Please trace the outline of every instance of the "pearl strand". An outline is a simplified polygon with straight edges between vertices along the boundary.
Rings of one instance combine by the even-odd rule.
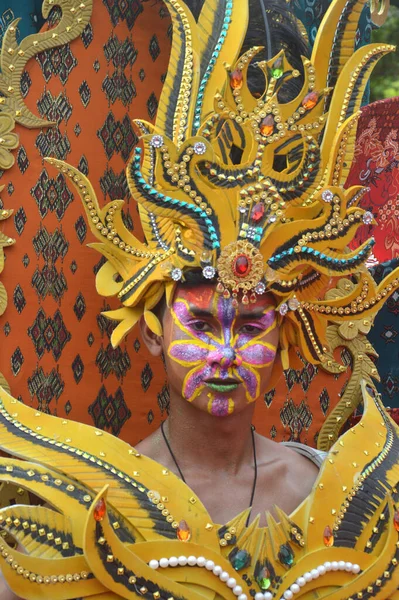
[[[162,558],[159,561],[154,559],[149,562],[149,567],[153,569],[183,566],[197,566],[201,568],[205,568],[210,571],[231,589],[238,600],[248,600],[247,596],[243,591],[241,586],[237,585],[236,579],[233,577],[219,565],[215,565],[214,561],[201,557],[190,556],[182,556],[178,557]],[[351,562],[339,561],[328,561],[299,577],[283,594],[280,600],[292,600],[295,594],[299,593],[302,587],[330,571],[346,571],[357,575],[360,571],[360,566]],[[274,595],[270,592],[259,592],[254,595],[254,600],[272,600]]]
[[[295,594],[299,593],[300,589],[313,580],[317,579],[322,576],[331,571],[346,571],[350,573],[357,574],[360,572],[360,567],[358,564],[354,564],[350,562],[340,561],[334,561],[330,562],[328,561],[323,564],[318,566],[310,571],[305,573],[295,581],[297,583],[292,584],[289,589],[284,592],[280,600],[292,600]],[[264,600],[264,594],[255,594],[255,600]],[[270,600],[271,600],[272,596],[270,596]]]
[[[161,558],[159,561],[154,559],[149,562],[149,567],[155,570],[159,568],[164,568],[182,566],[195,566],[204,568],[211,572],[230,588],[238,600],[248,600],[247,595],[243,591],[242,587],[238,585],[236,579],[233,577],[219,565],[215,564],[215,562],[204,557],[196,557],[191,555],[187,557],[183,556],[177,557],[173,556],[169,558]]]

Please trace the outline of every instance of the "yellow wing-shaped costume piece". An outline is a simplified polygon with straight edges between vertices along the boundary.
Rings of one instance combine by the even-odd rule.
[[[361,422],[342,436],[327,454],[311,494],[290,516],[277,509],[279,524],[267,513],[267,527],[258,528],[258,518],[247,528],[247,511],[223,526],[214,524],[198,497],[180,480],[161,465],[139,454],[127,444],[95,428],[39,413],[15,400],[4,391],[0,392],[0,447],[15,458],[0,458],[0,481],[14,484],[44,499],[46,506],[13,505],[0,511],[0,525],[20,543],[26,553],[12,549],[3,541],[0,546],[1,567],[7,581],[16,593],[30,600],[51,596],[52,600],[82,598],[114,599],[118,598],[175,599],[199,600],[203,598],[247,599],[258,594],[257,598],[313,598],[316,590],[319,599],[340,600],[358,598],[394,599],[399,583],[399,491],[399,432],[369,388],[363,385],[365,412]]]

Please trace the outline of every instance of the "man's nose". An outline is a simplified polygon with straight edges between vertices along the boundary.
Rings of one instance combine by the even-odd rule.
[[[207,363],[212,366],[221,366],[227,368],[234,366],[239,366],[242,364],[242,360],[240,356],[236,354],[233,348],[229,347],[226,347],[219,350],[210,351],[207,357]]]

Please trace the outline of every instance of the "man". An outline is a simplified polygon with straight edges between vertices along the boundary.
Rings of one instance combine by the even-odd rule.
[[[1,392],[0,433],[3,449],[27,461],[0,461],[1,478],[25,485],[55,508],[24,508],[25,522],[17,506],[2,511],[4,526],[28,547],[33,539],[32,557],[0,546],[6,577],[18,595],[35,598],[48,584],[55,599],[112,594],[111,598],[199,598],[210,593],[246,600],[292,599],[296,594],[316,594],[320,597],[394,597],[398,586],[398,431],[382,409],[371,386],[355,382],[354,393],[363,395],[365,407],[363,421],[334,444],[339,414],[328,438],[329,455],[324,462],[302,448],[290,449],[256,435],[251,426],[254,404],[269,388],[272,368],[287,368],[290,346],[296,345],[311,363],[334,367],[328,323],[347,324],[350,330],[373,313],[399,284],[395,272],[378,287],[362,264],[372,250],[372,240],[352,252],[347,247],[359,225],[373,218],[356,206],[363,190],[343,188],[356,118],[373,55],[390,49],[382,47],[347,59],[357,13],[336,0],[321,29],[311,61],[303,60],[305,85],[291,98],[290,81],[297,89],[301,74],[282,54],[265,56],[256,66],[263,76],[252,79],[251,64],[261,50],[255,47],[242,53],[250,11],[247,2],[206,3],[196,25],[187,8],[174,0],[168,4],[174,23],[172,57],[154,126],[139,120],[144,148],[136,148],[127,172],[131,192],[138,204],[146,242],[140,242],[123,224],[120,201],[100,207],[87,177],[59,160],[49,159],[49,164],[67,174],[83,201],[90,226],[106,259],[96,278],[99,292],[117,296],[123,307],[104,314],[118,322],[110,338],[115,347],[140,320],[143,339],[154,356],[163,354],[171,388],[170,419],[134,450],[113,437],[83,425],[38,414]],[[269,25],[267,10],[260,10],[266,31]],[[58,562],[45,560],[50,550]]]

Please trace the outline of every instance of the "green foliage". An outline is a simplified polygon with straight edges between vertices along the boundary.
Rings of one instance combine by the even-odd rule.
[[[371,77],[371,89],[370,102],[381,99],[395,96],[399,96],[399,49],[395,52],[390,54],[381,59],[377,65]],[[372,42],[379,43],[386,43],[399,46],[399,7],[391,3],[388,18],[385,24],[379,29],[373,31],[372,38]]]

